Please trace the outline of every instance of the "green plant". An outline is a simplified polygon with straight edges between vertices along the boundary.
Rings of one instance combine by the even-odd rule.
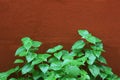
[[[14,63],[17,64],[21,64],[14,68],[9,70],[5,72],[0,73],[0,80],[8,80],[6,79],[13,80],[120,80],[120,78],[116,75],[113,73],[111,68],[107,66],[107,63],[104,57],[101,55],[104,50],[103,51],[103,46],[102,41],[98,38],[94,36],[86,30],[78,30],[78,34],[82,36],[82,39],[75,42],[72,47],[71,50],[71,51],[64,50],[62,45],[58,45],[54,47],[49,49],[44,53],[39,53],[39,54],[36,52],[41,45],[42,43],[38,41],[35,41],[28,37],[25,37],[21,39],[23,45],[16,50],[15,56],[18,56],[19,58],[20,59],[16,59]],[[16,77],[13,78],[10,76],[14,74]]]

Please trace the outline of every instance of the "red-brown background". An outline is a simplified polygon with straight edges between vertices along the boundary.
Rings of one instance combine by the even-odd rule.
[[[0,0],[0,71],[4,71],[14,67],[13,62],[15,58],[14,57],[14,53],[17,48],[21,45],[20,43],[20,39],[25,36],[29,36],[32,38],[43,42],[43,46],[41,48],[41,52],[43,52],[48,48],[56,45],[57,44],[62,44],[64,45],[66,49],[71,49],[70,48],[74,41],[76,41],[79,37],[77,34],[77,30],[80,29],[87,29],[95,35],[102,39],[104,43],[104,45],[106,52],[104,55],[106,58],[108,62],[109,66],[111,66],[112,67],[114,72],[120,75],[120,27],[119,29],[120,23],[120,2],[116,0]]]

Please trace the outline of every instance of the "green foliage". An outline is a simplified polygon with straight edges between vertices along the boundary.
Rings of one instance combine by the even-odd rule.
[[[120,80],[120,78],[111,71],[113,70],[109,67],[107,65],[106,59],[101,55],[104,50],[103,47],[102,41],[98,38],[94,36],[86,30],[78,30],[78,33],[81,37],[82,35],[82,40],[79,40],[75,42],[71,48],[71,51],[64,50],[62,45],[58,45],[54,47],[49,49],[44,53],[37,53],[38,48],[42,45],[42,43],[38,41],[35,41],[28,37],[25,37],[21,39],[23,45],[18,48],[15,53],[15,57],[16,56],[20,57],[14,61],[14,64],[19,65],[15,68],[13,68],[5,72],[1,72],[0,75],[0,80],[41,80]],[[11,75],[16,75],[16,77],[11,77]]]

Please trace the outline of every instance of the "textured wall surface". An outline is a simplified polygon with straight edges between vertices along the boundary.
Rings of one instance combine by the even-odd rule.
[[[66,49],[71,49],[70,48],[74,41],[76,41],[79,37],[77,34],[77,30],[80,29],[87,29],[95,35],[102,39],[104,43],[104,46],[106,51],[104,54],[108,62],[109,66],[111,66],[112,67],[114,72],[120,75],[120,23],[120,1],[118,0],[0,0],[0,71],[4,71],[9,69],[10,68],[14,67],[13,62],[15,58],[14,55],[15,50],[21,45],[20,40],[21,38],[25,36],[29,36],[32,38],[43,42],[43,45],[40,50],[43,52],[48,48],[56,45],[57,44],[62,44],[64,45]]]

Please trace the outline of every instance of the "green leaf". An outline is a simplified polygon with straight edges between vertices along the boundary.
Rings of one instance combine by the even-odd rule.
[[[49,73],[49,76],[45,77],[45,79],[43,80],[56,80],[55,71],[54,73],[53,71]]]
[[[107,64],[106,59],[102,56],[101,55],[98,59],[98,61],[102,63]]]
[[[50,69],[55,70],[60,70],[63,66],[61,61],[55,61],[50,64]]]
[[[81,65],[85,65],[83,64],[87,61],[87,57],[85,56],[81,57],[76,60],[79,61]]]
[[[62,49],[64,47],[62,45],[58,45],[54,47],[47,50],[47,53],[54,53]]]
[[[55,57],[51,57],[48,61],[50,63],[52,63],[56,61],[60,61]]]
[[[20,47],[16,50],[15,55],[15,56],[20,55],[18,56],[23,56],[27,54],[26,51],[25,47],[21,46],[23,47]]]
[[[18,66],[15,68],[13,68],[5,72],[1,72],[0,75],[0,80],[7,80],[7,79],[12,73],[16,72],[19,68]]]
[[[96,37],[91,35],[92,36],[90,36],[87,38],[85,39],[89,42],[95,44],[98,42],[102,42],[101,41],[100,39]]]
[[[79,40],[75,42],[72,47],[72,50],[81,49],[85,46],[85,42],[83,40]]]
[[[79,35],[83,36],[81,37],[87,40],[89,42],[94,44],[98,42],[100,42],[102,41],[98,38],[89,33],[87,30],[78,30]]]
[[[87,62],[90,66],[91,65],[95,62],[96,58],[96,56],[94,55],[92,50],[87,50],[85,51],[85,55],[88,59]]]
[[[33,47],[39,47],[43,44],[41,42],[37,41],[33,41],[32,44]]]
[[[36,58],[35,56],[35,58],[32,62],[32,65],[35,65],[40,63],[44,61],[47,61],[47,58],[51,56],[50,54],[38,54]]]
[[[59,52],[54,54],[55,58],[56,57],[59,61],[62,55],[63,55],[62,51]]]
[[[81,74],[80,80],[90,80],[90,75],[89,77],[88,73],[83,69],[80,70],[80,76]]]
[[[72,77],[78,77],[76,76],[80,75],[80,71],[79,67],[75,66],[74,66],[69,65],[65,67],[65,70],[66,74]]]
[[[26,59],[28,63],[32,61],[32,60],[38,56],[36,55],[38,54],[34,53],[29,52],[29,53],[26,57]]]
[[[102,79],[104,80],[107,76],[107,74],[102,72],[99,74]]]
[[[88,66],[89,70],[94,77],[97,77],[100,73],[100,69],[95,65],[90,65]]]
[[[24,60],[20,59],[17,59],[13,62],[16,63],[24,63]]]
[[[39,80],[39,79],[42,75],[40,71],[38,70],[34,70],[32,73],[33,79],[35,80]]]
[[[70,65],[79,66],[84,64],[82,63],[77,60],[65,59],[63,62],[63,66],[68,65]]]
[[[103,47],[103,43],[99,42],[94,45],[90,46],[93,50],[100,51],[104,51]]]
[[[29,71],[33,71],[32,70],[34,66],[33,66],[29,63],[25,64],[22,68],[22,74],[25,74],[31,72]]]
[[[44,61],[47,61],[47,58],[51,56],[50,54],[38,54],[38,58]]]
[[[18,80],[15,78],[11,78],[8,80]]]
[[[88,64],[91,65],[94,63],[96,58],[94,54],[90,54],[87,61]]]
[[[100,69],[101,71],[107,73],[105,74],[109,74],[112,75],[113,73],[111,68],[106,66],[101,66]]]
[[[82,36],[82,38],[86,38],[85,39],[89,37],[91,34],[86,30],[78,30],[78,34]]]
[[[101,51],[99,51],[93,50],[94,55],[98,58],[100,57],[101,53]]]
[[[62,51],[63,55],[62,58],[63,60],[68,59],[73,59],[74,57],[74,55],[71,55],[68,51],[64,50]]]
[[[24,47],[28,50],[32,47],[32,41],[29,37],[25,37],[21,39],[22,42]]]
[[[42,72],[45,73],[48,71],[49,67],[49,65],[47,64],[40,64],[39,67]]]

